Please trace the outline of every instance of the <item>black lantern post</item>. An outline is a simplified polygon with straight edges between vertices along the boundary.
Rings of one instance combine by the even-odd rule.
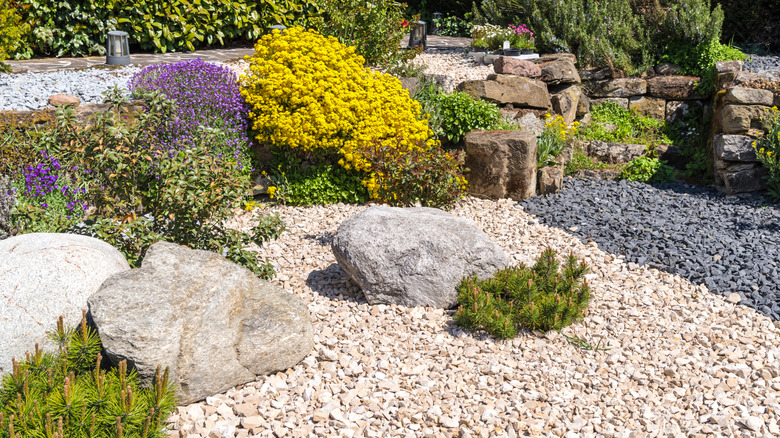
[[[410,34],[408,46],[410,48],[419,46],[423,46],[423,50],[427,49],[427,41],[426,22],[422,21],[413,22]]]
[[[106,65],[129,65],[130,63],[128,33],[121,31],[108,31]]]

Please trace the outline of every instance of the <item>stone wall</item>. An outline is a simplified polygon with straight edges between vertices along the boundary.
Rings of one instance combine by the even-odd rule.
[[[717,87],[718,91],[714,98],[714,105],[712,135],[709,148],[713,161],[715,184],[727,194],[750,192],[766,189],[764,178],[767,172],[760,163],[753,148],[753,142],[765,132],[764,120],[769,109],[780,104],[780,92],[761,88],[780,80],[780,71],[767,71],[756,74],[742,71],[742,61],[718,62],[716,66],[718,74]]]

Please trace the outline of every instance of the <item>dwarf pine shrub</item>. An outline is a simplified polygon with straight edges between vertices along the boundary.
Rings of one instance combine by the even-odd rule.
[[[87,325],[85,317],[76,329],[65,328],[61,316],[51,338],[59,347],[57,352],[45,352],[37,347],[21,363],[14,360],[12,372],[4,375],[0,384],[0,438],[39,437],[55,438],[120,437],[159,438],[167,436],[164,428],[166,420],[176,404],[174,385],[169,381],[168,368],[162,373],[159,366],[151,388],[140,388],[137,372],[127,369],[126,361],[121,361],[115,369],[101,369],[101,342],[97,333]]]
[[[556,252],[548,247],[531,268],[521,264],[496,271],[492,278],[483,280],[476,277],[464,278],[457,287],[459,307],[454,318],[457,324],[469,330],[483,330],[496,337],[504,339],[515,337],[520,329],[526,329],[546,331],[560,329],[582,319],[585,311],[591,299],[590,288],[584,279],[589,267],[572,255],[567,256],[562,266],[555,258]]]

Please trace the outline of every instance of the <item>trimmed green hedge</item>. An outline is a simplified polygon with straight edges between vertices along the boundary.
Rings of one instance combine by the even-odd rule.
[[[131,44],[135,50],[159,52],[178,51],[191,51],[201,47],[227,44],[233,41],[246,40],[254,41],[271,25],[278,23],[288,25],[299,23],[307,17],[319,13],[314,0],[172,0],[163,2],[156,0],[16,0],[16,9],[22,18],[22,22],[30,24],[30,29],[23,35],[13,56],[18,59],[28,58],[33,55],[59,56],[84,56],[105,54],[106,33],[110,30],[122,30],[129,33]]]

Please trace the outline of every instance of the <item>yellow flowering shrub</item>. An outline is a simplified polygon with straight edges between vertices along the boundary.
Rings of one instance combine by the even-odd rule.
[[[767,131],[763,138],[756,141],[752,144],[758,158],[764,167],[768,169],[767,183],[770,195],[776,200],[780,200],[780,158],[777,156],[780,155],[780,112],[777,107],[772,107],[764,121],[767,127]]]
[[[539,168],[547,166],[554,165],[553,159],[562,153],[562,152],[576,134],[579,126],[579,122],[574,122],[571,124],[567,124],[561,115],[552,116],[546,113],[545,118],[545,129],[537,140],[537,160]]]
[[[398,138],[401,140],[393,143],[397,154],[434,147],[438,144],[432,139],[427,120],[422,117],[419,103],[410,98],[398,79],[388,75],[371,71],[364,66],[364,59],[355,53],[354,47],[345,47],[336,38],[323,36],[316,32],[294,27],[281,32],[275,31],[262,37],[255,46],[255,54],[247,59],[249,63],[248,73],[241,76],[242,95],[250,107],[250,113],[257,140],[276,149],[289,149],[306,158],[333,159],[346,169],[370,171],[370,165],[364,157],[364,151],[372,142]]]

